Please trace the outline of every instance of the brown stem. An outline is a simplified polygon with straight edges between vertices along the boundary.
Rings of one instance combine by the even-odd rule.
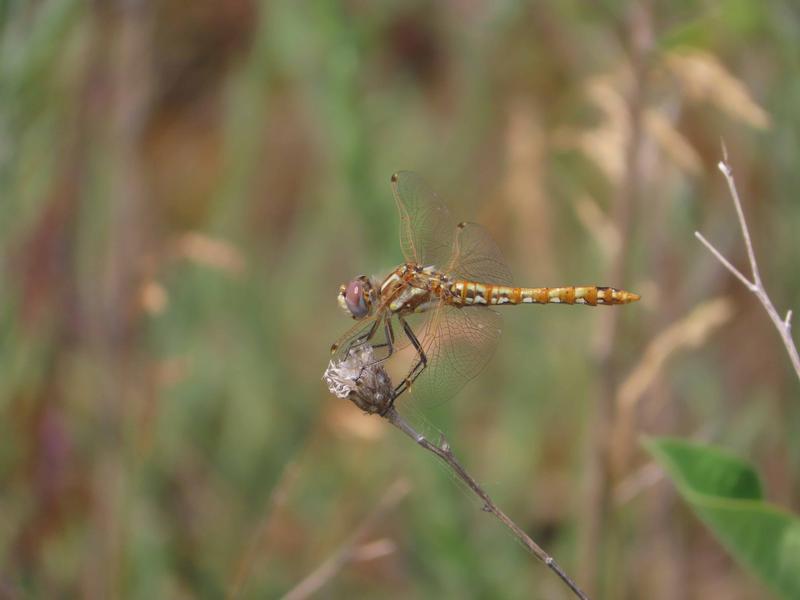
[[[442,436],[438,445],[432,443],[426,438],[415,430],[394,408],[390,408],[383,417],[426,450],[434,454],[451,468],[456,475],[483,501],[483,510],[491,513],[503,523],[530,552],[557,574],[560,579],[570,588],[577,597],[583,600],[589,600],[587,596],[556,562],[553,558],[538,545],[510,518],[494,503],[490,497],[470,475],[455,457],[447,441]]]

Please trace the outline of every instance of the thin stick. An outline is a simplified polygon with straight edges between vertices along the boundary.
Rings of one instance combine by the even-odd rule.
[[[438,445],[432,443],[414,429],[392,406],[383,417],[425,449],[434,454],[451,468],[456,475],[483,501],[483,510],[491,513],[502,522],[529,551],[558,575],[561,580],[570,588],[577,597],[583,600],[589,600],[587,596],[556,562],[553,558],[538,545],[511,519],[495,504],[490,497],[469,474],[455,457],[447,441],[442,436]]]
[[[718,165],[718,167],[725,177],[734,203],[748,255],[754,282],[757,286],[762,287],[760,275],[749,232],[744,215],[741,201],[736,187],[728,160],[727,149],[723,141],[722,145],[723,155],[723,160]]]
[[[781,337],[797,376],[800,380],[800,356],[791,334],[791,321],[792,313],[790,309],[782,319],[765,290],[762,282],[749,231],[743,211],[741,202],[731,168],[728,162],[727,151],[723,143],[723,159],[718,165],[719,169],[725,176],[738,217],[749,260],[752,273],[752,281],[745,276],[724,257],[703,235],[696,231],[695,235],[724,267],[741,281],[759,300],[778,331]]]
[[[394,482],[371,512],[360,524],[347,541],[338,548],[336,552],[327,559],[301,581],[284,596],[282,600],[305,600],[318,591],[347,565],[352,560],[357,556],[360,543],[370,530],[386,516],[410,491],[410,484],[405,480],[401,479]]]

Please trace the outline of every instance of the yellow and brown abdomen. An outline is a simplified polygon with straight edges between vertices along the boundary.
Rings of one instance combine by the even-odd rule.
[[[450,303],[461,306],[482,305],[526,304],[530,303],[541,304],[582,304],[591,306],[627,304],[641,299],[638,294],[611,287],[588,286],[548,287],[532,288],[514,287],[459,280],[450,283]]]

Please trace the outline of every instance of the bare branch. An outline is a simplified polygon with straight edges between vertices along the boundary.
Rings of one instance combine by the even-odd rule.
[[[745,285],[750,291],[754,292],[757,290],[757,286],[751,282],[735,267],[698,231],[695,231],[695,237],[703,243],[706,247],[718,260],[725,267]]]
[[[741,201],[727,156],[727,150],[723,144],[723,161],[719,162],[718,167],[726,179],[738,217],[752,272],[753,281],[750,281],[728,261],[725,257],[698,232],[694,234],[717,259],[720,263],[741,281],[758,298],[780,335],[798,379],[800,379],[800,355],[791,334],[791,322],[792,310],[788,311],[783,319],[775,308],[763,285],[760,275],[749,231],[743,211]]]
[[[749,232],[744,215],[740,198],[734,180],[732,170],[726,159],[718,164],[718,167],[725,177],[732,197],[740,224],[740,228],[744,239],[755,285],[763,288]]]

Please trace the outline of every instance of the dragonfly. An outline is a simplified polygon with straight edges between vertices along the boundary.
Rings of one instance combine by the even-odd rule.
[[[374,361],[382,363],[402,348],[413,346],[413,358],[405,376],[396,386],[391,399],[382,410],[383,415],[403,393],[442,401],[453,396],[482,370],[491,357],[500,337],[503,322],[497,308],[525,304],[557,304],[595,306],[623,305],[640,300],[639,294],[613,287],[592,285],[555,287],[513,287],[510,270],[488,229],[476,223],[455,221],[446,205],[419,175],[405,171],[391,175],[391,185],[400,218],[400,244],[405,261],[382,279],[361,275],[340,286],[337,304],[357,323],[331,347],[331,354],[342,361],[360,346],[367,345],[376,350]]]

